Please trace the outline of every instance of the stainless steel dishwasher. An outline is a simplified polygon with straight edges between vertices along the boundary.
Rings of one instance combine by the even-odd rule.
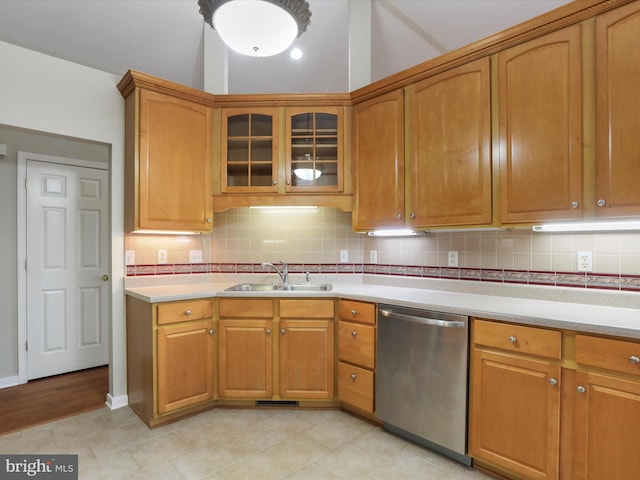
[[[468,354],[468,317],[459,315],[386,305],[378,305],[378,332],[375,393],[375,404],[376,416],[382,420],[386,430],[437,451],[467,465],[473,462],[467,454]]]

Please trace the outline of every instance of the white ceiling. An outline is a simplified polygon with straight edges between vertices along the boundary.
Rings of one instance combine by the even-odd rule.
[[[121,76],[130,68],[202,90],[204,65],[203,30],[205,26],[196,0],[0,0],[0,40]],[[493,34],[569,2],[565,0],[371,0],[371,80],[375,81],[449,51]],[[247,58],[230,51],[228,63],[229,93],[343,92],[350,91],[348,72],[349,0],[308,0],[312,14],[310,28],[293,44],[303,49],[304,57],[296,62],[285,53],[269,58]],[[3,74],[0,65],[0,83]]]

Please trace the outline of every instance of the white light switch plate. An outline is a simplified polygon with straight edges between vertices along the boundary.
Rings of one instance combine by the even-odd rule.
[[[129,266],[131,265],[135,265],[135,251],[133,250],[126,250],[125,253],[125,265]]]
[[[377,250],[371,250],[369,253],[369,263],[372,264],[377,264],[378,260]]]
[[[203,261],[202,250],[191,250],[189,251],[190,255],[190,262],[191,264],[198,263],[202,263]]]
[[[340,262],[342,263],[346,263],[349,261],[348,256],[348,250],[340,250]]]

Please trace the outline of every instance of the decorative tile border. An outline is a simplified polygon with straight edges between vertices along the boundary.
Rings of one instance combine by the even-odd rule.
[[[447,279],[527,285],[538,285],[640,292],[640,275],[624,275],[571,272],[530,271],[522,270],[458,268],[427,266],[339,263],[341,264],[289,264],[289,273],[336,274],[365,274]],[[151,276],[185,274],[232,273],[240,274],[255,273],[265,273],[260,264],[242,263],[205,263],[203,264],[180,264],[138,265],[125,267],[127,276]]]

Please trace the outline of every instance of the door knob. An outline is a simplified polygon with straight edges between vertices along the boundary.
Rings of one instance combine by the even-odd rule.
[[[109,276],[108,274],[104,274],[102,277],[102,280],[106,282],[107,281],[109,280]]]

